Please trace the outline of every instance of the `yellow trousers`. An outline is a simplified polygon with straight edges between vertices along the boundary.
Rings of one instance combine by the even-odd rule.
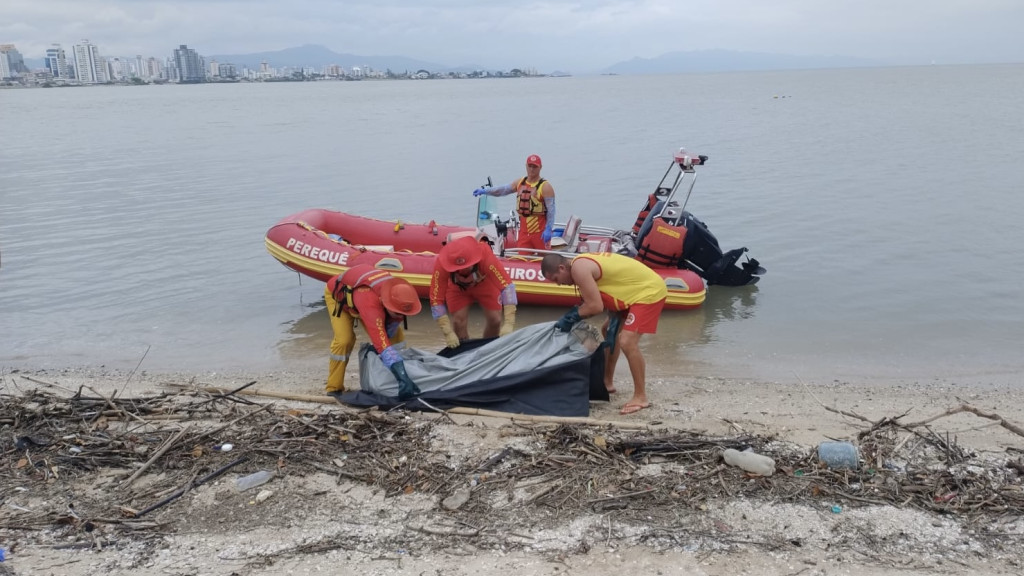
[[[337,309],[343,305],[335,300],[329,290],[325,286],[325,293],[324,297],[330,319],[333,335],[330,347],[329,368],[326,386],[326,392],[345,392],[344,382],[346,368],[356,341],[354,328],[355,318],[346,310],[341,310],[340,314],[336,315]],[[384,343],[381,349],[389,345],[404,342],[404,331],[400,325],[391,343]]]

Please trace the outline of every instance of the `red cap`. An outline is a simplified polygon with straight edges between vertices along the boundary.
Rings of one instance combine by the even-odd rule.
[[[541,159],[538,155],[534,154],[529,156],[526,161],[526,165],[535,165],[542,168],[542,163]]]
[[[395,277],[385,282],[381,288],[381,299],[386,309],[394,313],[410,316],[418,314],[422,310],[422,305],[414,287],[405,279]]]
[[[481,245],[474,237],[463,237],[454,240],[445,246],[440,252],[438,256],[442,268],[448,272],[455,272],[462,269],[470,267],[479,262],[482,258]]]

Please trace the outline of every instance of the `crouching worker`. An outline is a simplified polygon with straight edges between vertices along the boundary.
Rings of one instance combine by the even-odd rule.
[[[422,306],[414,287],[404,279],[391,276],[387,271],[376,269],[369,265],[358,265],[328,281],[325,288],[325,301],[330,318],[333,334],[330,351],[329,371],[326,388],[328,393],[344,392],[345,371],[355,343],[354,321],[360,320],[371,342],[384,365],[393,373],[399,384],[399,398],[404,400],[421,392],[408,375],[398,349],[404,346],[403,323],[406,317],[419,313]]]
[[[638,345],[640,334],[656,332],[659,317],[667,298],[667,288],[664,280],[650,268],[636,260],[615,253],[590,253],[573,257],[550,253],[543,257],[541,269],[546,281],[576,286],[583,302],[566,313],[556,324],[556,329],[567,332],[580,320],[608,310],[609,320],[604,327],[609,353],[605,368],[604,383],[610,393],[615,392],[613,381],[614,372],[620,351],[626,356],[634,386],[633,396],[621,409],[621,414],[632,414],[650,406],[645,390],[645,361]]]
[[[515,287],[501,263],[493,253],[489,244],[468,236],[452,240],[441,249],[437,256],[430,286],[430,301],[432,317],[437,320],[449,348],[458,347],[461,341],[469,338],[468,329],[469,307],[475,301],[483,309],[485,318],[484,339],[509,334],[514,330],[517,299]]]

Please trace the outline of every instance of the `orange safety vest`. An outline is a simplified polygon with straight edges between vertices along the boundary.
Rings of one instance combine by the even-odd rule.
[[[527,178],[523,177],[519,184],[518,191],[518,213],[522,216],[527,217],[533,215],[542,214],[546,213],[546,207],[541,192],[542,186],[545,181],[542,177],[534,186],[530,186],[527,182]]]
[[[687,232],[687,227],[669,225],[662,220],[656,218],[652,224],[651,229],[644,238],[638,250],[637,259],[653,267],[668,268],[678,268],[682,261],[684,240]]]
[[[375,268],[367,264],[363,264],[352,267],[344,273],[333,278],[328,281],[328,288],[333,298],[340,304],[335,310],[335,316],[339,318],[342,312],[347,312],[354,318],[359,318],[359,314],[353,303],[352,294],[356,289],[362,286],[368,286],[379,298],[381,294],[381,286],[383,282],[393,277],[389,272]]]
[[[648,215],[658,201],[656,194],[650,194],[644,207],[639,213],[632,229],[632,233],[634,236],[638,234]]]

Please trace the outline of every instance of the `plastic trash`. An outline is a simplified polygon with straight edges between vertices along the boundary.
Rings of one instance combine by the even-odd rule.
[[[751,452],[741,452],[734,449],[726,449],[723,453],[723,459],[727,464],[741,468],[746,471],[764,476],[771,476],[775,471],[775,463],[772,458]]]
[[[233,444],[229,443],[219,445],[212,447],[216,451],[223,452],[227,452],[233,450]]]
[[[273,472],[261,470],[252,474],[236,479],[235,485],[238,491],[245,491],[256,487],[266,483],[274,477]]]
[[[821,442],[818,447],[818,459],[831,469],[849,469],[854,470],[858,468],[859,458],[859,452],[856,446],[849,442],[830,442]]]

